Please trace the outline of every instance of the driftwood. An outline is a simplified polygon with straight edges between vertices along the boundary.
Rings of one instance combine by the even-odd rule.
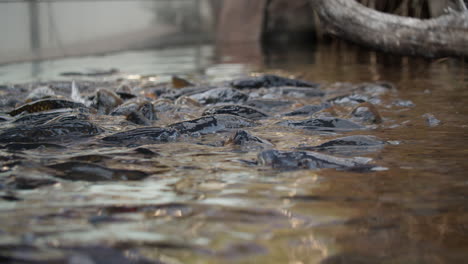
[[[366,7],[353,0],[310,0],[321,20],[326,26],[326,31],[341,38],[382,51],[406,55],[415,55],[427,57],[460,56],[468,56],[468,12],[455,12],[432,19],[419,19],[399,16],[383,13]]]

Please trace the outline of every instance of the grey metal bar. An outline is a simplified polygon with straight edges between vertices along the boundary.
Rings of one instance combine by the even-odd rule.
[[[40,27],[39,12],[38,2],[35,0],[28,0],[29,19],[30,33],[30,45],[31,49],[35,54],[40,49],[41,43],[40,35],[39,31]]]
[[[36,58],[39,58],[40,56],[41,43],[40,32],[39,3],[35,0],[28,0],[29,21],[30,39],[30,46],[31,50]],[[31,66],[31,72],[32,76],[37,76],[40,71],[40,65],[34,62]]]

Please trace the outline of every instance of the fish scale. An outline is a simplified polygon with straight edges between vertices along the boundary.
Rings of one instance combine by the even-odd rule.
[[[19,107],[9,112],[10,116],[15,116],[24,112],[32,113],[39,112],[56,109],[67,108],[87,108],[84,104],[66,100],[61,100],[53,99],[55,100],[46,99],[45,100],[41,100],[26,104]]]

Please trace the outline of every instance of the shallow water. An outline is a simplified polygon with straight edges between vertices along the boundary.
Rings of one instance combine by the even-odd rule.
[[[268,119],[261,128],[247,129],[254,134],[271,141],[277,149],[288,150],[301,144],[314,145],[339,136],[357,134],[373,135],[390,142],[380,151],[363,154],[384,170],[363,173],[330,169],[283,171],[246,164],[240,160],[255,161],[258,150],[243,152],[231,146],[220,145],[230,134],[209,135],[163,144],[144,145],[158,155],[136,154],[127,148],[98,146],[92,142],[71,146],[67,150],[43,148],[12,153],[2,149],[2,176],[47,173],[34,164],[48,164],[80,159],[116,169],[131,169],[147,172],[151,176],[141,181],[88,182],[66,181],[29,190],[0,191],[5,198],[8,194],[19,200],[3,198],[0,203],[0,259],[8,257],[18,260],[51,262],[74,258],[82,262],[109,263],[110,257],[95,258],[90,248],[103,246],[114,257],[118,255],[128,261],[142,258],[165,263],[462,263],[468,256],[468,216],[467,151],[463,146],[468,143],[468,68],[462,62],[449,59],[433,61],[384,55],[360,50],[343,44],[331,43],[309,49],[271,50],[260,60],[238,60],[235,54],[227,54],[220,65],[211,52],[206,53],[207,66],[185,68],[188,60],[181,60],[181,70],[159,71],[155,69],[143,72],[164,79],[170,74],[180,72],[197,81],[204,80],[199,72],[212,73],[208,79],[222,79],[252,71],[281,73],[324,84],[328,93],[338,89],[337,81],[355,83],[385,81],[393,82],[397,90],[384,93],[378,106],[384,122],[370,130],[326,135],[290,129],[276,129]],[[113,131],[122,130],[119,121],[96,120]],[[442,122],[431,128],[423,115],[429,113]],[[27,163],[11,164],[12,155],[24,157]],[[315,103],[316,99],[299,99],[300,104]],[[395,103],[409,101],[414,104],[401,106]],[[103,57],[90,59],[89,64],[94,64]],[[43,75],[40,79],[48,79],[51,75]],[[65,67],[56,71],[73,70]],[[160,122],[171,123],[169,118]]]

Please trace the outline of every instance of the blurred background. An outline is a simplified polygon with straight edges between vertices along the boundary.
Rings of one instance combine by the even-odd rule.
[[[265,29],[265,39],[282,40],[288,39],[303,40],[312,37],[317,22],[308,0],[259,0],[252,3],[248,1],[200,0],[0,0],[0,30],[3,36],[0,48],[0,64],[14,62],[101,53],[114,51],[206,43],[215,39],[216,26],[221,23],[222,38],[232,42],[258,40],[258,30]],[[453,5],[453,1],[445,0],[397,0],[391,1],[359,0],[365,5],[379,10],[401,15],[425,18],[440,16],[444,10]],[[249,32],[244,31],[236,34],[236,29],[249,25]],[[259,21],[265,19],[265,23],[255,23],[255,17]]]
[[[211,44],[214,38],[216,16],[221,0],[54,0],[0,0],[0,31],[3,36],[0,47],[0,82],[9,82],[47,80],[61,78],[60,73],[72,71],[105,71],[113,69],[132,74],[157,74],[179,72],[192,72],[205,67],[213,57],[213,49]]]
[[[161,47],[172,45],[190,44],[202,42],[206,43],[210,39],[213,32],[214,20],[214,6],[210,0],[98,0],[94,1],[84,0],[53,0],[29,1],[14,0],[10,1],[0,1],[0,31],[4,37],[0,49],[0,63],[4,63],[101,53],[122,50]]]
[[[3,35],[0,47],[0,81],[6,82],[55,79],[61,72],[74,71],[103,71],[114,69],[131,74],[166,74],[190,72],[201,72],[211,65],[217,64],[229,75],[235,74],[240,68],[234,64],[252,65],[256,68],[273,65],[280,60],[281,66],[290,61],[305,63],[317,63],[317,56],[325,54],[324,49],[348,46],[334,39],[322,36],[321,24],[308,0],[234,0],[9,0],[0,0],[0,31]],[[454,4],[454,0],[359,0],[362,4],[378,10],[405,16],[424,18],[438,17]],[[331,52],[341,56],[339,52]]]

